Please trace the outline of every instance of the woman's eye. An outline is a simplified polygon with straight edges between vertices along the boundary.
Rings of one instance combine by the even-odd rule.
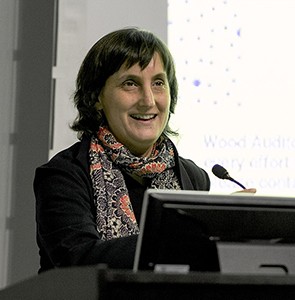
[[[135,83],[131,81],[128,81],[124,83],[126,84],[124,85],[131,86],[135,85]]]
[[[124,82],[123,83],[123,87],[128,89],[136,87],[138,85],[133,81],[129,80]]]
[[[156,80],[154,83],[154,88],[159,89],[163,89],[167,86],[166,85],[165,81],[161,80]]]

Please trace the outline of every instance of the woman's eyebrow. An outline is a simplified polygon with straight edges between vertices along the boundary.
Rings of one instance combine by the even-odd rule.
[[[127,74],[122,74],[118,79],[122,81],[130,79],[133,80],[140,80],[142,77],[139,75],[134,74],[130,73],[131,74],[125,73]],[[167,79],[167,75],[166,72],[162,72],[158,73],[152,76],[152,79],[160,78]]]
[[[124,74],[118,78],[121,82],[122,81],[130,79],[136,80],[140,79],[140,76],[134,74],[130,74],[126,73],[128,74]]]

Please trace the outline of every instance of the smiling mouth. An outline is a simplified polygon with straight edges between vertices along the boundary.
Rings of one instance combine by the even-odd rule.
[[[146,115],[138,114],[135,114],[131,115],[132,118],[136,120],[141,120],[146,121],[154,119],[157,115],[155,114],[144,114]]]

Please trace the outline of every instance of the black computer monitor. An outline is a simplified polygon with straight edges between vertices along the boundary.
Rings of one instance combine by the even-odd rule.
[[[250,194],[238,194],[224,195],[193,191],[155,190],[150,189],[145,193],[140,224],[140,232],[137,244],[134,265],[134,271],[141,270],[170,271],[176,272],[201,271],[214,271],[254,273],[262,270],[267,272],[273,270],[285,273],[295,273],[295,198],[267,196],[258,196]]]

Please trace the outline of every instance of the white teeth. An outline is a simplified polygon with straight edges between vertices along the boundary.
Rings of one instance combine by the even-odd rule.
[[[133,118],[137,119],[141,119],[148,120],[154,118],[155,116],[154,114],[144,115],[139,114],[135,114],[130,116],[134,117]]]

